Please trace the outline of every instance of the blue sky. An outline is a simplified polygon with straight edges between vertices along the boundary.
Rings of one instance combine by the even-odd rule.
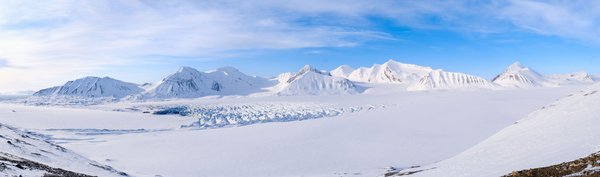
[[[248,74],[269,77],[283,72],[294,71],[306,64],[329,70],[345,63],[353,67],[367,66],[393,59],[399,61],[477,75],[489,79],[516,60],[543,73],[564,73],[584,70],[593,73],[600,73],[600,2],[578,1],[493,0],[485,1],[405,1],[383,0],[375,4],[367,1],[351,0],[289,0],[285,1],[269,0],[257,2],[232,0],[226,1],[189,1],[99,0],[91,1],[58,0],[54,1],[0,1],[0,88],[0,92],[35,90],[89,75],[108,76],[131,82],[155,82],[182,66],[191,66],[203,71],[224,66],[233,66]]]

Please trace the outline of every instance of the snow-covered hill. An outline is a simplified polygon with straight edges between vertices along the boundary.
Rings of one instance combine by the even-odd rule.
[[[122,98],[128,95],[139,93],[143,91],[143,90],[139,85],[118,80],[108,77],[85,77],[80,79],[69,81],[63,85],[49,88],[38,91],[33,94],[35,96],[62,96],[85,97],[105,97]]]
[[[297,73],[292,76],[285,82],[281,82],[273,88],[277,95],[330,95],[349,94],[353,94],[358,93],[357,86],[351,81],[347,79],[332,76],[329,72],[325,71],[318,70],[308,65],[306,65]]]
[[[591,75],[592,80],[594,80],[596,82],[600,82],[600,74],[595,74],[597,75]]]
[[[39,135],[23,131],[0,123],[0,138],[2,142],[0,146],[0,157],[1,167],[0,174],[6,176],[43,176],[47,175],[54,176],[86,176],[90,175],[97,176],[128,176],[127,174],[116,170],[109,166],[103,165],[88,159],[60,146],[52,144],[44,140]]]
[[[346,78],[355,70],[353,68],[347,65],[342,65],[337,68],[331,71],[330,72],[332,76]]]
[[[420,81],[408,87],[407,90],[421,90],[444,89],[491,89],[498,88],[497,85],[482,78],[462,73],[453,72],[449,72],[441,70],[434,70],[427,75],[423,77]]]
[[[519,62],[515,62],[508,67],[504,72],[495,77],[492,81],[497,84],[505,87],[518,88],[546,87],[550,87],[557,86],[557,84],[546,78],[546,77],[530,68],[524,66]]]
[[[588,84],[592,84],[595,82],[591,75],[590,75],[586,72],[573,72],[575,73],[563,74],[557,74],[549,75],[546,77],[553,81],[559,85],[575,85]]]
[[[261,88],[268,86],[269,82],[267,79],[256,77],[248,76],[242,73],[237,69],[230,67],[219,68],[208,73],[202,72],[190,67],[182,67],[176,72],[168,76],[158,83],[148,89],[149,90],[139,95],[133,96],[134,99],[155,99],[178,98],[196,98],[211,95],[222,95],[243,94],[247,94],[260,91]]]
[[[424,76],[431,72],[433,68],[409,64],[400,63],[394,60],[390,60],[380,65],[376,64],[369,68],[362,67],[353,71],[346,79],[359,82],[378,83],[411,83],[416,82]]]
[[[255,76],[249,76],[241,72],[237,69],[232,67],[223,67],[207,73],[209,77],[215,80],[222,86],[221,93],[226,95],[235,94],[247,94],[261,91],[261,89],[276,84],[273,82],[271,82],[267,79]]]
[[[425,170],[411,176],[425,176],[429,177],[442,176],[466,177],[475,176],[480,177],[505,175],[514,171],[552,165],[570,161],[598,152],[600,147],[600,135],[597,130],[600,123],[600,83],[565,97],[532,113],[527,117],[504,129],[482,142],[466,151],[452,158],[439,163],[414,169],[406,170],[402,173],[413,171]]]
[[[137,97],[142,99],[151,98],[192,98],[204,96],[218,93],[221,89],[221,85],[216,81],[208,77],[206,73],[202,73],[195,69],[190,67],[181,67],[178,71],[168,76],[145,92]]]

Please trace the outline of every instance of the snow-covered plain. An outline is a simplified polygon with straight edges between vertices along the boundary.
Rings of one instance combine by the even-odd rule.
[[[404,172],[426,170],[410,176],[434,177],[439,176],[468,177],[472,176],[489,177],[506,175],[513,171],[550,166],[578,159],[600,151],[600,135],[597,130],[600,123],[600,84],[596,85],[568,95],[558,101],[550,103],[530,114],[526,117],[511,125],[482,142],[452,158],[439,163],[405,171]]]
[[[0,104],[0,122],[48,135],[52,141],[94,160],[135,176],[360,176],[376,176],[383,173],[383,168],[391,165],[403,167],[433,163],[453,156],[465,150],[544,105],[581,88],[581,86],[504,90],[398,92],[380,92],[374,90],[382,88],[377,85],[361,84],[366,90],[361,95],[302,96],[228,97],[156,102],[124,102],[80,108],[36,107],[11,104]],[[308,103],[341,108],[381,104],[380,108],[300,121],[272,122],[242,126],[208,129],[181,128],[182,125],[190,125],[199,120],[195,118],[173,115],[155,115],[142,113],[147,107],[182,105],[198,106],[207,105],[251,105],[255,103],[263,103],[289,105],[304,105]]]

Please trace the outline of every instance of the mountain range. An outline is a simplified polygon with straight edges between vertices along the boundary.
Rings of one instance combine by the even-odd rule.
[[[362,67],[355,69],[347,65],[343,65],[331,71],[323,71],[307,65],[296,72],[288,72],[271,79],[254,76],[249,76],[232,67],[225,67],[206,72],[202,72],[190,67],[182,67],[155,84],[136,84],[122,81],[107,77],[87,77],[67,82],[63,85],[43,89],[34,93],[33,97],[41,97],[54,98],[63,96],[85,98],[112,98],[118,100],[136,100],[186,98],[197,98],[207,96],[250,95],[261,93],[268,95],[290,96],[295,95],[325,95],[360,94],[365,88],[377,86],[372,84],[394,84],[404,88],[408,91],[439,90],[460,89],[458,90],[485,89],[529,88],[542,87],[557,87],[567,85],[592,84],[598,81],[600,77],[581,72],[566,74],[543,75],[530,68],[524,66],[519,62],[515,62],[491,80],[459,72],[451,72],[428,67],[402,63],[390,60],[382,64],[376,64],[370,67]]]

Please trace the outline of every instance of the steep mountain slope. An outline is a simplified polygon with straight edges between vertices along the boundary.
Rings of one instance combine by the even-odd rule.
[[[429,67],[424,67],[416,65],[400,63],[394,60],[390,60],[382,64],[375,64],[370,68],[366,68],[362,67],[352,72],[347,78],[353,81],[375,83],[411,83],[417,81],[427,74],[433,70]]]
[[[351,81],[347,79],[337,77],[333,77],[329,72],[323,71],[318,70],[306,64],[299,72],[292,76],[286,81],[280,83],[276,86],[274,88],[277,95],[328,95],[349,94],[353,94],[358,93],[356,85]]]
[[[43,140],[37,135],[27,132],[2,124],[0,124],[0,137],[3,141],[0,147],[0,158],[1,166],[0,174],[7,176],[16,176],[20,175],[27,176],[42,176],[46,175],[63,176],[128,176],[126,173],[120,172],[109,166],[103,165],[88,159],[60,146],[52,144]]]
[[[540,109],[532,113],[527,117],[504,129],[484,141],[464,152],[452,158],[439,163],[418,168],[405,170],[402,173],[424,170],[411,176],[453,176],[457,177],[464,176],[476,176],[480,177],[505,175],[517,170],[534,168],[552,165],[570,161],[598,152],[600,145],[600,135],[597,127],[600,123],[600,84],[596,84],[582,91],[574,93]]]
[[[69,81],[63,85],[40,90],[40,91],[34,93],[33,96],[64,96],[87,97],[107,97],[122,98],[128,95],[139,93],[143,91],[138,85],[131,83],[120,81],[112,78],[106,77],[102,78],[98,77],[87,77],[79,79],[73,81]]]
[[[347,65],[342,65],[337,68],[331,71],[330,72],[332,76],[336,77],[347,78],[354,70],[353,68]]]
[[[220,68],[207,73],[199,71],[190,67],[182,67],[176,72],[168,76],[145,92],[143,94],[134,96],[135,99],[154,99],[177,98],[196,98],[211,95],[220,95],[245,94],[255,92],[269,84],[268,80],[263,78],[247,76],[236,69],[231,67]]]
[[[515,62],[508,67],[504,72],[495,77],[492,81],[497,84],[505,87],[518,88],[545,87],[557,86],[557,84],[552,82],[542,75],[531,69],[524,66],[519,62]]]
[[[420,81],[408,87],[407,90],[413,91],[416,90],[421,90],[444,89],[490,89],[497,88],[497,85],[486,80],[482,78],[462,73],[453,72],[449,72],[441,70],[434,70],[427,75],[423,77]]]

